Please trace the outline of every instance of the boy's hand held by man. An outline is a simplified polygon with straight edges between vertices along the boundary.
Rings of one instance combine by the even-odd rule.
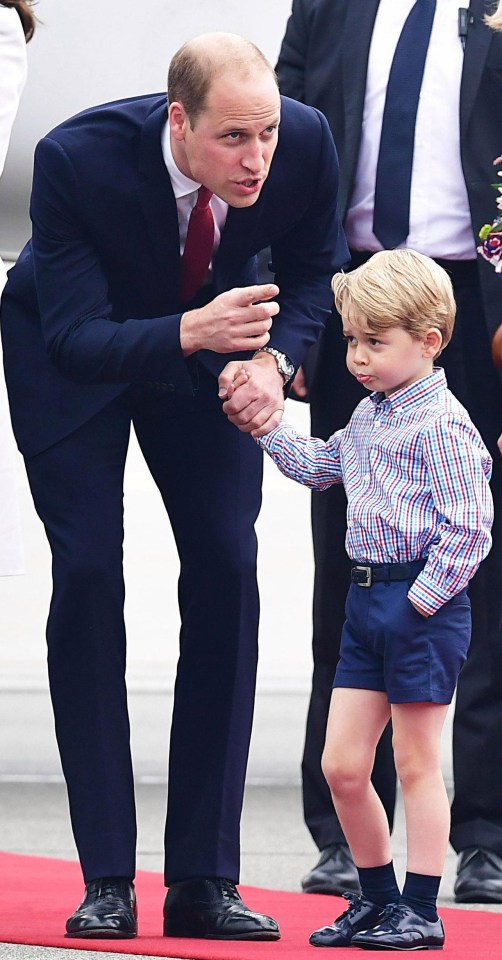
[[[281,420],[284,409],[283,379],[272,356],[265,354],[254,359],[246,361],[230,361],[219,376],[219,397],[224,400],[223,411],[231,422],[243,432],[251,433],[253,437],[264,435],[277,426]]]

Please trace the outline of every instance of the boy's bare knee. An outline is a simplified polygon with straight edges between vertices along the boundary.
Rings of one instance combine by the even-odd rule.
[[[404,786],[408,785],[427,777],[438,767],[439,760],[434,751],[424,746],[410,743],[403,746],[394,744],[394,758],[397,776],[401,784]]]
[[[323,754],[321,765],[324,776],[333,795],[340,799],[348,799],[357,797],[366,788],[369,778],[363,771],[363,767],[355,762],[353,758],[328,756]]]

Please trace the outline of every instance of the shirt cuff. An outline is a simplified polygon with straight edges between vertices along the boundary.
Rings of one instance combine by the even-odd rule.
[[[437,587],[427,576],[423,570],[413,583],[408,593],[408,599],[416,603],[419,608],[423,610],[429,615],[433,615],[451,598],[451,594]]]
[[[274,441],[278,435],[287,432],[293,428],[285,421],[283,419],[279,424],[268,433],[261,437],[254,438],[256,443],[263,449],[266,450],[272,449]]]

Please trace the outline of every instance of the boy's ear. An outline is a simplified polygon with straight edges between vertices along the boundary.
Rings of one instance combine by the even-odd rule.
[[[423,354],[425,358],[434,358],[441,352],[443,338],[439,328],[431,327],[425,334],[423,338]]]

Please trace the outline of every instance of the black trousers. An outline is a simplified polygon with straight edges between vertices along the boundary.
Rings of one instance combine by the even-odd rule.
[[[166,826],[166,883],[194,876],[222,876],[239,881],[239,827],[253,710],[257,654],[258,605],[255,522],[261,503],[262,454],[252,440],[228,422],[217,399],[217,381],[201,369],[197,398],[177,398],[161,386],[130,389],[73,434],[26,463],[35,506],[45,526],[53,557],[53,592],[47,630],[50,687],[60,754],[68,791],[72,824],[85,881],[111,875],[134,877],[136,829],[125,678],[126,640],[123,613],[125,591],[122,570],[123,510],[123,476],[131,422],[170,519],[180,557],[179,602],[181,617],[180,652],[176,679],[169,762],[168,808]]]
[[[492,551],[480,567],[470,586],[473,626],[471,649],[459,680],[453,730],[455,798],[452,807],[451,842],[456,850],[480,844],[502,854],[502,645],[501,622],[502,576],[502,462],[495,443],[502,428],[502,384],[492,365],[476,269],[473,264],[453,265],[451,271],[457,305],[457,316],[453,340],[438,360],[444,366],[450,388],[467,408],[494,459],[492,486],[496,513]],[[312,525],[315,565],[313,612],[313,675],[302,765],[304,819],[319,849],[344,839],[320,765],[333,678],[339,655],[339,647],[350,568],[344,545],[346,532],[344,491],[338,485],[323,493],[312,493]],[[326,439],[333,431],[345,425],[358,401],[367,394],[346,370],[346,347],[342,340],[340,319],[334,310],[323,336],[316,371],[310,391],[312,434]],[[392,826],[396,782],[392,756],[390,728],[386,729],[378,748],[372,777]],[[369,254],[354,254],[354,267],[368,258]]]

